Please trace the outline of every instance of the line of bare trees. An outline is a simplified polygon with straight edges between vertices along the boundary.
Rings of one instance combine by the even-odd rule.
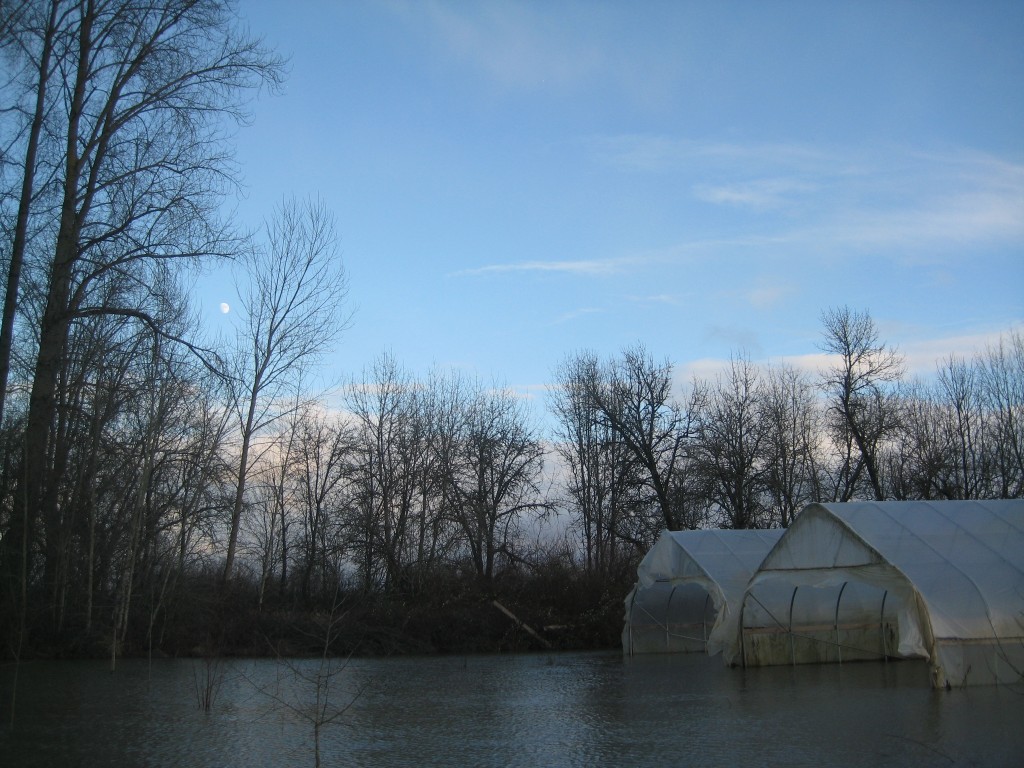
[[[263,596],[270,589],[308,599],[337,587],[339,578],[364,590],[413,592],[456,570],[488,582],[506,571],[535,565],[542,554],[526,533],[536,518],[559,521],[581,570],[601,577],[626,573],[664,528],[788,526],[807,502],[861,499],[948,499],[1018,497],[1024,492],[1024,336],[1015,329],[971,359],[946,358],[927,382],[907,380],[898,350],[881,341],[870,315],[843,307],[822,314],[823,370],[807,371],[786,364],[759,366],[737,354],[719,375],[679,385],[670,362],[657,362],[640,346],[604,361],[589,353],[570,354],[557,372],[549,404],[555,432],[544,436],[534,424],[527,402],[504,389],[439,372],[419,380],[387,354],[344,388],[345,396],[329,408],[322,402],[298,402],[263,436],[245,509],[245,561]]]
[[[680,389],[674,386],[672,364],[655,361],[640,345],[604,362],[591,353],[571,354],[560,367],[553,406],[560,428],[556,447],[565,471],[564,502],[580,538],[588,568],[613,571],[616,562],[647,549],[661,529],[708,527],[749,528],[788,526],[804,505],[814,501],[1011,498],[1024,493],[1024,333],[1010,329],[998,342],[969,359],[951,356],[937,363],[936,374],[926,382],[906,379],[900,352],[882,340],[870,314],[845,307],[823,312],[821,349],[829,362],[822,370],[810,372],[787,364],[758,366],[742,355],[733,356],[724,372],[712,378],[696,378]]]
[[[363,589],[413,591],[441,570],[457,568],[483,581],[492,580],[502,568],[523,557],[521,530],[526,521],[549,510],[542,487],[544,446],[523,402],[507,390],[447,374],[416,381],[386,354],[360,380],[350,383],[342,407],[331,411],[322,404],[307,403],[279,425],[252,474],[259,488],[249,521],[249,562],[258,563],[261,591],[289,584],[305,598],[336,589],[340,578]]]

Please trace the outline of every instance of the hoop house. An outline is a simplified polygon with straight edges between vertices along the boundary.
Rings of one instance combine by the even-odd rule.
[[[716,530],[664,531],[638,567],[638,581],[625,600],[625,623],[622,636],[623,649],[626,654],[677,652],[706,652],[711,655],[722,651],[725,663],[733,663],[738,655],[737,632],[738,606],[750,578],[767,553],[783,534],[781,529],[766,530]]]
[[[842,504],[813,504],[805,508],[756,571],[739,605],[742,659],[748,665],[813,663],[897,657],[929,659],[934,687],[1022,681],[1024,673],[1024,500],[968,501],[859,502]]]

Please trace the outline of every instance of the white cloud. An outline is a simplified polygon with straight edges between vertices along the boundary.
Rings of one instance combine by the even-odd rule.
[[[699,199],[707,202],[750,207],[759,210],[786,208],[793,203],[795,199],[817,191],[818,185],[800,179],[774,178],[759,179],[743,182],[719,185],[699,184],[694,187],[694,195]]]
[[[456,276],[482,275],[515,272],[549,272],[573,274],[605,276],[622,272],[639,260],[635,257],[624,257],[608,259],[584,260],[550,261],[535,260],[513,263],[489,265],[461,270],[452,274]]]
[[[585,307],[560,314],[553,322],[557,324],[573,321],[580,318],[605,313],[604,309],[592,307]]]
[[[999,330],[975,333],[927,336],[894,345],[905,362],[905,380],[919,376],[926,378],[935,374],[937,367],[952,356],[969,359],[996,343],[1011,329],[1007,327]],[[794,355],[784,355],[768,358],[754,358],[753,362],[762,367],[770,365],[786,365],[805,372],[815,379],[818,374],[838,364],[838,357],[820,351]],[[728,358],[704,358],[681,364],[676,378],[680,380],[688,380],[695,375],[700,378],[711,379],[728,370],[730,362]]]
[[[825,230],[832,232],[832,239],[867,246],[892,246],[917,247],[939,244],[953,244],[959,247],[969,243],[998,241],[1005,242],[1024,242],[1024,200],[980,190],[942,196],[913,202],[904,210],[850,210]]]
[[[904,357],[908,376],[919,375],[925,377],[933,375],[937,367],[952,356],[969,360],[989,347],[995,345],[1011,328],[1005,328],[984,332],[920,338],[899,345],[899,351]]]
[[[685,260],[702,259],[721,256],[727,251],[754,249],[763,247],[783,245],[793,242],[793,237],[786,235],[758,235],[746,237],[702,239],[687,241],[665,248],[632,252],[623,256],[610,258],[551,261],[537,260],[487,265],[459,270],[449,274],[457,277],[522,272],[543,272],[596,277],[605,277],[631,273],[648,266],[677,264]],[[657,300],[667,303],[678,303],[678,297],[666,293],[650,297],[629,296],[630,300]]]
[[[625,297],[629,301],[637,304],[652,305],[660,305],[679,306],[682,302],[681,297],[674,294],[656,294],[654,295],[633,295]]]
[[[760,283],[746,293],[746,298],[753,307],[759,310],[768,310],[776,307],[798,293],[796,285],[772,281]]]
[[[577,34],[578,30],[552,25],[543,10],[530,5],[503,2],[464,4],[430,3],[406,7],[417,17],[421,11],[446,52],[479,69],[503,85],[525,88],[571,85],[591,77],[602,68],[603,58],[600,46]]]
[[[703,381],[712,381],[718,376],[728,371],[730,364],[730,359],[714,358],[710,357],[681,362],[674,367],[674,375],[677,391],[683,391],[696,379]]]
[[[639,135],[592,137],[586,143],[597,160],[631,173],[655,173],[679,178],[691,190],[694,198],[706,203],[756,211],[783,211],[787,216],[775,219],[773,230],[762,235],[818,248],[833,246],[865,248],[891,247],[916,249],[950,245],[962,251],[964,244],[985,243],[1024,245],[1024,165],[978,151],[956,148],[940,151],[924,151],[910,147],[877,146],[870,149],[791,144],[701,142],[685,138]],[[754,226],[773,226],[771,221],[758,219]]]

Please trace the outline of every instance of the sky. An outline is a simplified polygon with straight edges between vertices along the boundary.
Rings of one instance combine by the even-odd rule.
[[[607,2],[404,2],[240,0],[239,11],[253,33],[290,60],[282,93],[260,95],[235,145],[246,192],[229,202],[239,220],[258,226],[285,197],[322,199],[334,215],[354,317],[323,369],[329,379],[357,377],[386,351],[414,374],[452,368],[541,400],[565,356],[588,349],[606,358],[640,342],[656,359],[671,359],[681,375],[706,374],[738,352],[761,364],[786,360],[811,365],[820,351],[822,311],[844,305],[871,313],[882,336],[905,353],[911,373],[926,373],[950,353],[969,354],[1024,320],[1024,3],[923,1]],[[229,280],[212,273],[197,285],[203,318],[215,329],[239,320]]]

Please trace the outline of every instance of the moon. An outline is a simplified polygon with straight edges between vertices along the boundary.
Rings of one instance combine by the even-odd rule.
[[[220,313],[226,314],[230,312],[230,307],[228,303],[224,302],[219,304]]]

